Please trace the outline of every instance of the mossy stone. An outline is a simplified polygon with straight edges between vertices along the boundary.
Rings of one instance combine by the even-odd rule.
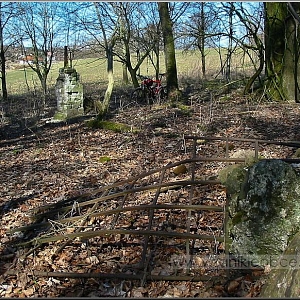
[[[123,132],[137,132],[137,130],[132,128],[133,127],[126,124],[109,121],[100,120],[96,119],[94,119],[87,122],[87,126],[94,129],[103,129],[110,130],[116,132],[122,133]]]
[[[300,179],[294,170],[289,164],[279,160],[262,160],[249,167],[233,165],[221,172],[220,179],[227,189],[228,203],[228,214],[227,231],[230,237],[228,248],[231,253],[240,257],[247,257],[251,256],[251,260],[262,263],[264,258],[269,255],[278,256],[285,250],[290,240],[293,236],[300,228]]]
[[[53,117],[54,120],[63,121],[65,121],[67,117],[67,114],[62,112],[56,112],[54,116]]]

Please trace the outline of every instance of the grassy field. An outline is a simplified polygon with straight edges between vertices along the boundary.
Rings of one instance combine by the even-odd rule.
[[[73,59],[73,66],[80,75],[81,81],[83,84],[92,85],[99,85],[105,88],[106,82],[106,63],[105,59],[90,58],[88,59]],[[28,67],[26,67],[26,72],[22,66],[15,66],[15,69],[7,71],[7,83],[8,93],[12,95],[16,94],[20,95],[29,91],[40,89],[40,84],[37,75]],[[191,51],[183,53],[182,51],[177,51],[176,55],[178,75],[179,80],[184,79],[192,78],[197,80],[201,80],[201,59],[199,51]],[[242,74],[247,70],[252,69],[249,58],[247,58],[243,61],[242,53],[237,53],[233,56],[232,63],[232,69],[233,75]],[[214,50],[209,50],[206,57],[206,64],[207,74],[210,76],[217,74],[220,69],[220,63],[218,53]],[[50,73],[48,77],[48,84],[50,88],[54,87],[58,73],[59,68],[63,67],[63,61],[59,62],[54,62]],[[140,74],[152,76],[156,73],[150,61],[146,59],[142,65],[140,70]],[[114,66],[114,70],[115,82],[117,86],[122,85],[122,70],[121,63],[115,61]],[[164,72],[164,56],[162,55],[160,59],[161,63],[161,72]],[[132,59],[133,66],[135,63],[135,56]],[[224,51],[223,60],[226,54]],[[27,81],[28,85],[26,83],[26,77]]]

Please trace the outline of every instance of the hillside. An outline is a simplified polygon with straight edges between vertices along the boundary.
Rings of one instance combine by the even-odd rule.
[[[299,124],[300,112],[298,104],[285,104],[254,102],[249,98],[241,96],[235,91],[220,98],[208,97],[203,94],[195,93],[186,104],[166,104],[150,106],[130,106],[115,110],[109,121],[120,122],[128,125],[133,129],[126,132],[116,132],[104,129],[92,129],[86,126],[86,120],[78,120],[72,123],[51,124],[42,119],[34,128],[11,128],[13,135],[4,132],[0,141],[1,200],[0,204],[1,210],[0,270],[2,275],[0,279],[0,297],[118,296],[135,297],[216,297],[241,296],[254,297],[258,296],[265,275],[263,270],[253,270],[247,273],[233,273],[228,279],[224,270],[220,269],[213,276],[208,269],[199,274],[213,279],[216,274],[219,279],[198,281],[146,281],[142,287],[141,280],[89,278],[64,278],[33,275],[32,270],[44,272],[75,272],[80,274],[92,272],[117,274],[123,268],[125,263],[136,264],[141,257],[139,236],[133,238],[120,234],[104,240],[94,238],[89,241],[76,239],[64,247],[58,255],[52,256],[63,243],[54,241],[32,248],[16,248],[14,244],[36,237],[34,232],[8,234],[9,230],[34,223],[34,208],[75,198],[74,208],[82,195],[89,195],[90,200],[104,195],[92,195],[94,191],[118,182],[125,181],[146,171],[150,171],[191,157],[191,147],[183,137],[187,135],[222,136],[279,140],[299,140]],[[153,268],[161,272],[164,265],[157,266],[158,261],[163,262],[168,255],[184,253],[185,248],[172,244],[173,239],[161,238],[161,241],[149,241],[156,259]],[[296,149],[267,145],[261,150],[264,157],[291,157]],[[224,144],[218,142],[211,148],[199,149],[201,155],[212,157],[224,155]],[[222,222],[216,214],[209,215],[203,222],[210,228],[222,231]],[[137,193],[127,200],[133,205],[147,203],[150,193]],[[224,192],[210,189],[206,198],[223,204]],[[203,171],[203,176],[208,178],[218,173],[220,165],[210,164]],[[137,215],[129,214],[119,221],[123,229],[136,222]],[[49,229],[36,233],[55,235],[62,229],[54,221]],[[173,226],[180,228],[184,220],[183,216],[173,214]],[[115,205],[114,199],[103,203],[100,210],[111,209],[111,205]],[[237,142],[230,150],[230,154],[237,151],[244,146]],[[171,202],[179,191],[165,193]],[[185,201],[187,195],[182,189],[180,201]],[[167,175],[170,180],[179,179],[171,173]],[[167,222],[169,217],[161,214],[162,222]],[[138,230],[146,224],[138,223],[134,229]],[[167,243],[168,248],[160,248],[160,243]],[[99,219],[97,226],[104,226]],[[153,180],[157,182],[160,178],[149,178]],[[142,182],[142,186],[147,186],[148,182]],[[128,276],[134,274],[127,270]],[[178,175],[184,177],[190,173]],[[146,216],[143,222],[148,222]],[[201,193],[197,196],[201,199]]]

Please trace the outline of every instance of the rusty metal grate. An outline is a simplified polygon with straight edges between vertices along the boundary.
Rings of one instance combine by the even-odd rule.
[[[41,207],[33,212],[36,222],[30,225],[13,229],[11,233],[21,231],[34,233],[36,236],[18,246],[33,247],[35,251],[43,245],[61,240],[65,241],[54,254],[53,259],[69,245],[79,245],[82,241],[91,240],[102,251],[109,244],[121,249],[125,253],[129,247],[140,253],[140,260],[133,263],[121,257],[119,264],[122,268],[117,272],[111,270],[106,272],[90,271],[85,273],[34,271],[36,276],[67,277],[81,277],[137,279],[143,284],[146,280],[180,280],[199,281],[210,280],[215,276],[226,275],[227,263],[225,224],[227,203],[226,192],[217,177],[217,173],[211,176],[210,171],[210,164],[214,164],[214,169],[218,171],[229,163],[245,163],[245,157],[229,157],[231,143],[245,143],[248,149],[250,143],[255,154],[255,158],[259,158],[259,150],[261,145],[271,144],[288,147],[300,147],[300,142],[284,142],[223,137],[184,136],[186,152],[191,154],[191,158],[180,161],[98,189],[91,194],[81,195],[81,197]],[[184,164],[188,165],[189,173],[175,178],[172,174],[173,168]],[[164,254],[167,271],[163,272],[163,267],[157,268],[157,261],[162,262]],[[223,156],[217,151],[217,143],[222,142]],[[283,159],[284,161],[300,163],[300,159]],[[213,213],[217,224],[210,224],[210,218]],[[204,196],[212,192],[217,200]],[[176,222],[179,218],[183,220],[184,226]],[[206,155],[204,150],[209,150],[210,156]],[[24,259],[30,253],[31,249],[24,255]],[[208,264],[207,258],[211,259]]]

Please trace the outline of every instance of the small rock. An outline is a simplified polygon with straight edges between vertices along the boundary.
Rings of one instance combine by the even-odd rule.
[[[183,174],[187,172],[187,167],[183,164],[181,165],[180,165],[174,168],[173,171],[174,174],[177,175]]]

